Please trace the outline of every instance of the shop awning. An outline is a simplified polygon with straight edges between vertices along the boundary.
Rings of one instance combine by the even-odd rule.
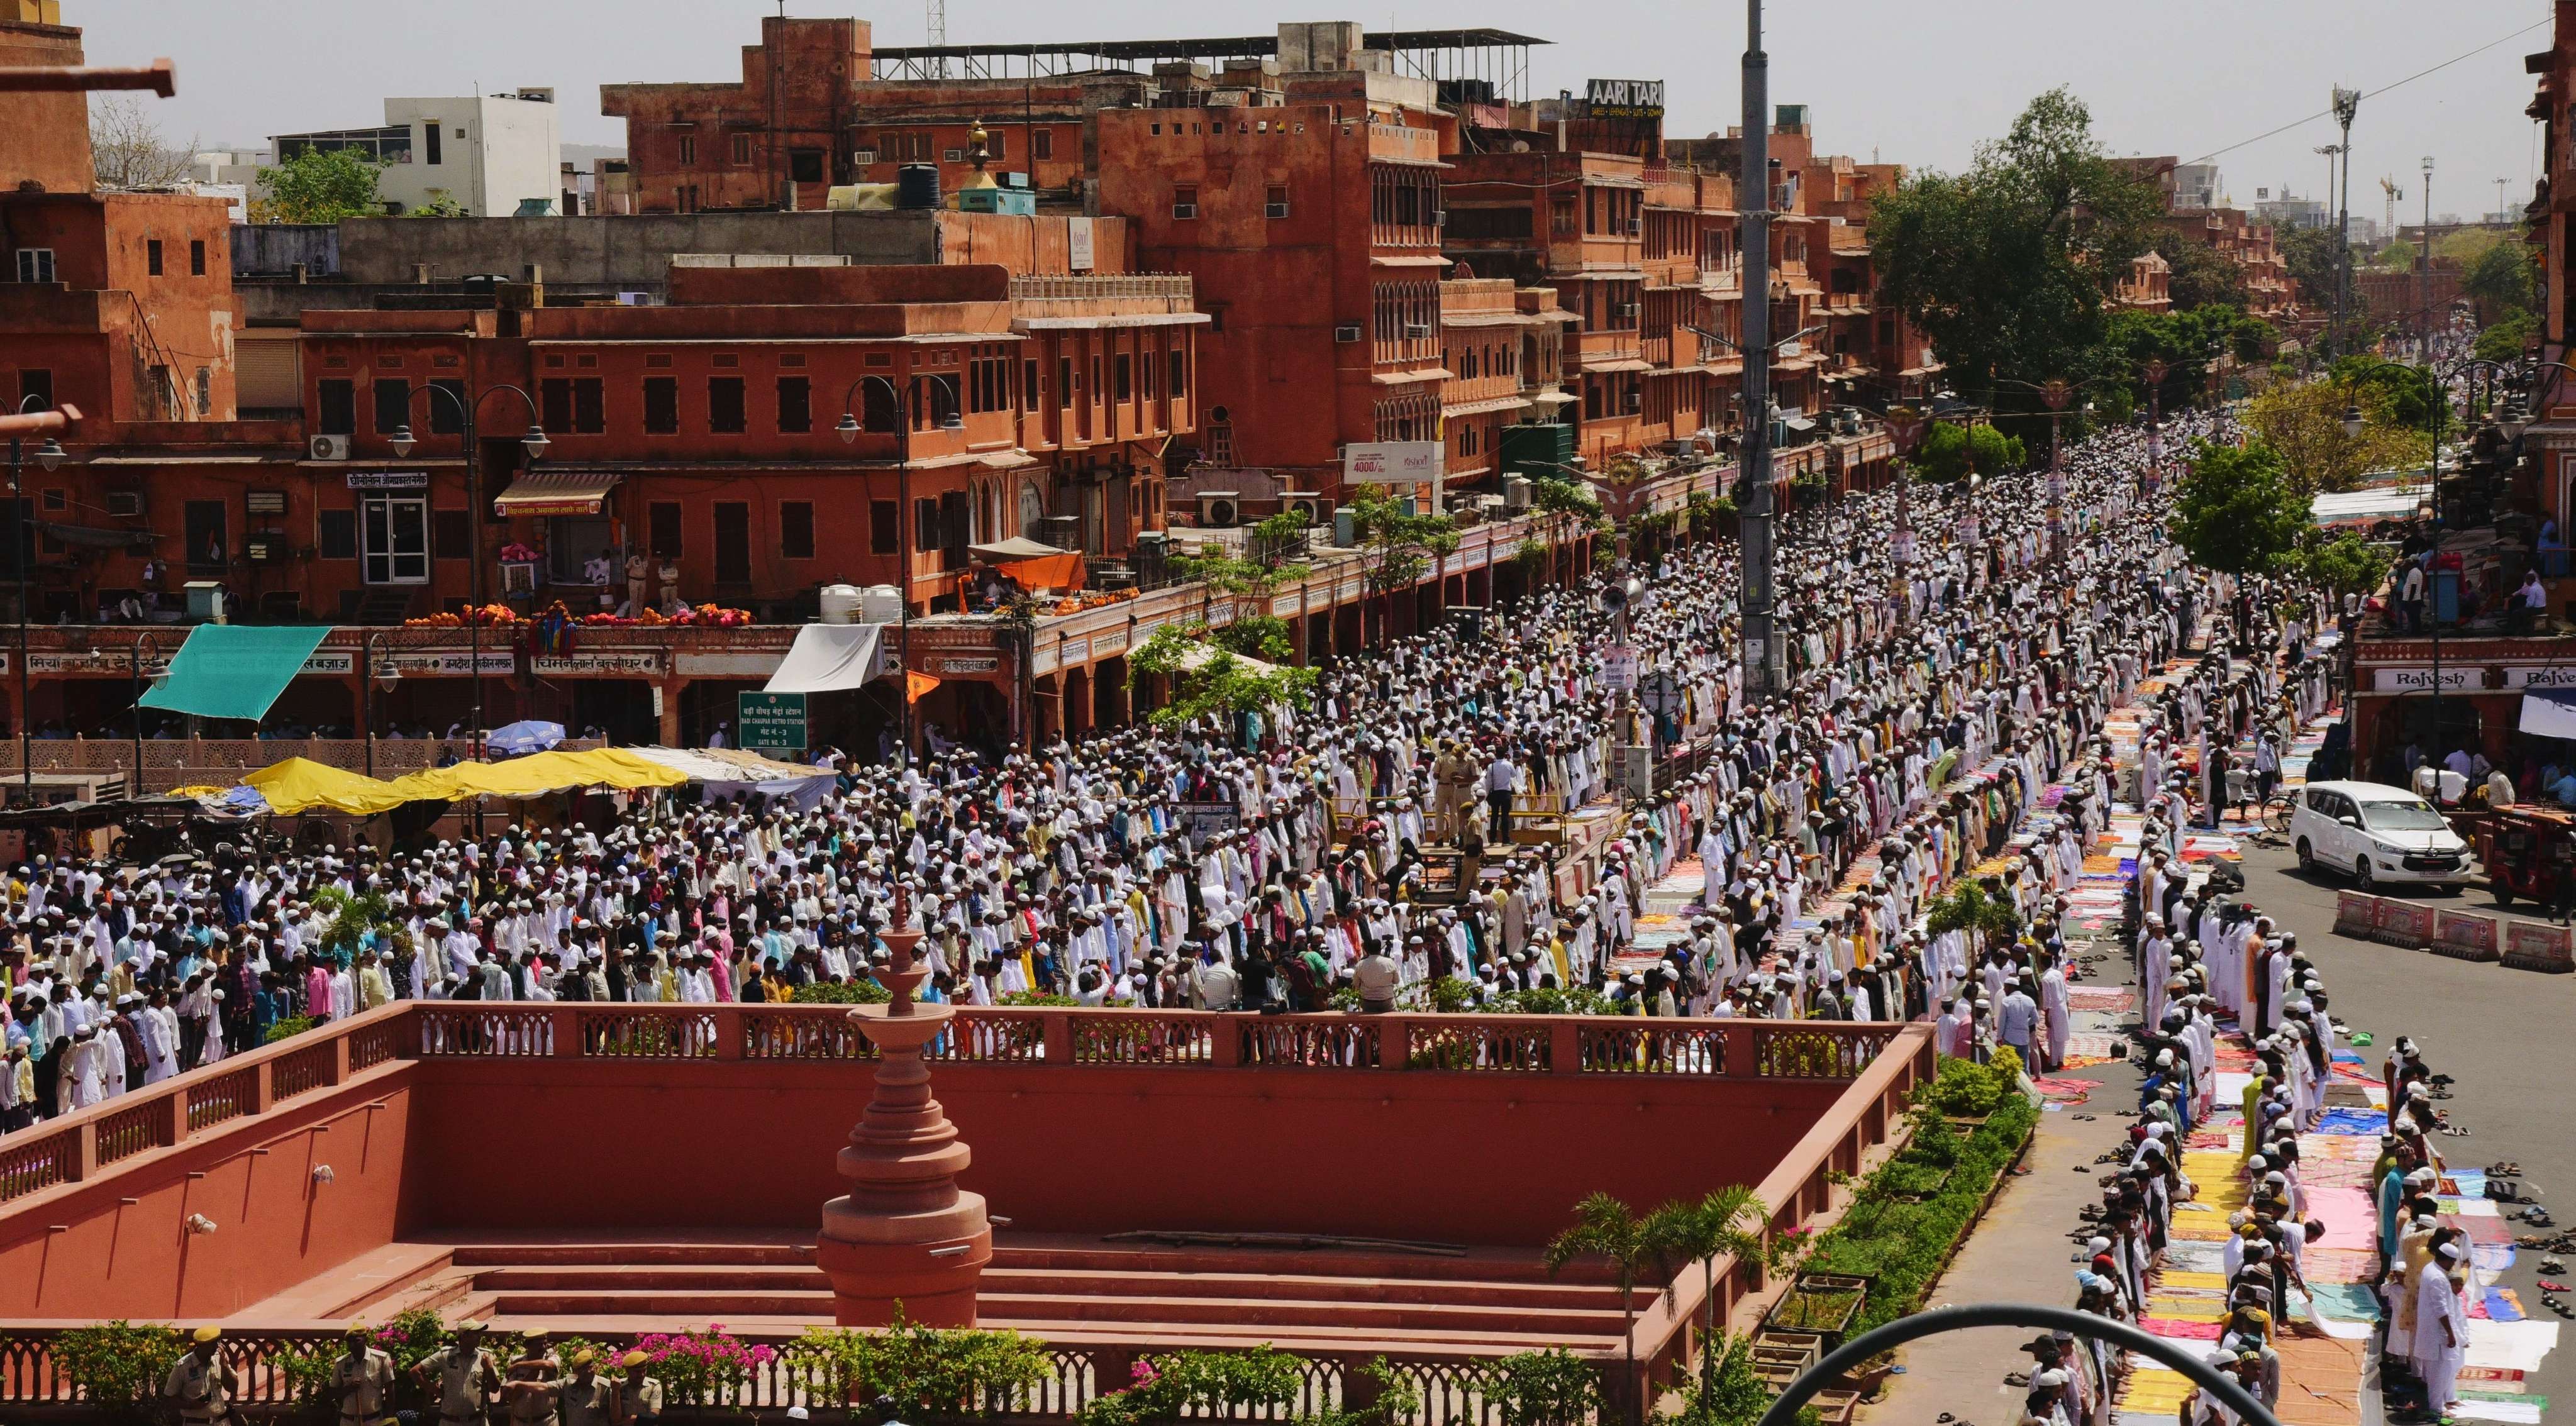
[[[765,685],[763,692],[808,694],[844,691],[860,687],[885,673],[881,624],[808,624],[799,628],[794,645]]]
[[[2526,691],[2523,697],[2518,727],[2520,732],[2561,739],[2576,739],[2576,690],[2555,689],[2544,691]]]
[[[256,627],[201,625],[192,630],[171,661],[167,676],[139,699],[142,706],[197,716],[259,721],[329,633],[328,626]]]
[[[520,476],[510,487],[494,498],[494,505],[502,514],[540,516],[599,514],[607,495],[623,477],[615,472],[540,469]]]
[[[1029,538],[1016,536],[1002,541],[971,545],[970,552],[993,562],[1007,562],[1047,558],[1065,554],[1070,552]]]

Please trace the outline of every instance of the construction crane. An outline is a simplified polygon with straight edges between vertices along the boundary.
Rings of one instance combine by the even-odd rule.
[[[2379,183],[2385,197],[2384,229],[2387,241],[2394,241],[2397,231],[2396,204],[2404,198],[2403,190],[2394,185],[2389,177],[2383,176]]]

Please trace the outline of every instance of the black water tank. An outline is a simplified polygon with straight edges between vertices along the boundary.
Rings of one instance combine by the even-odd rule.
[[[932,164],[907,164],[899,167],[897,175],[897,207],[904,209],[937,209],[941,204],[940,175],[938,167]]]

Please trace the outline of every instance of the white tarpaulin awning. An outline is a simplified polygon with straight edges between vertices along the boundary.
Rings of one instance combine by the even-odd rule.
[[[801,626],[793,646],[764,687],[763,692],[812,694],[857,689],[885,673],[881,624],[819,624]]]
[[[1210,643],[1201,642],[1193,644],[1177,657],[1178,668],[1194,672],[1204,668],[1228,651]],[[1248,655],[1233,653],[1236,669],[1246,674],[1258,676],[1276,672],[1279,666]]]
[[[739,749],[677,749],[658,747],[642,747],[623,750],[677,772],[708,789],[714,796],[737,796],[750,791],[791,799],[803,810],[812,810],[837,784],[837,776],[831,771],[781,762]]]
[[[2519,731],[2546,737],[2576,740],[2576,690],[2557,689],[2545,691],[2526,691],[2523,697],[2519,721]]]

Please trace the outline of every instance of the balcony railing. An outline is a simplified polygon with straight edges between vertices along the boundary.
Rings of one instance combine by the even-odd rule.
[[[1013,301],[1050,300],[1084,300],[1132,298],[1191,301],[1194,291],[1191,277],[1177,274],[1109,274],[1101,275],[1035,275],[1011,277],[1008,294]]]

